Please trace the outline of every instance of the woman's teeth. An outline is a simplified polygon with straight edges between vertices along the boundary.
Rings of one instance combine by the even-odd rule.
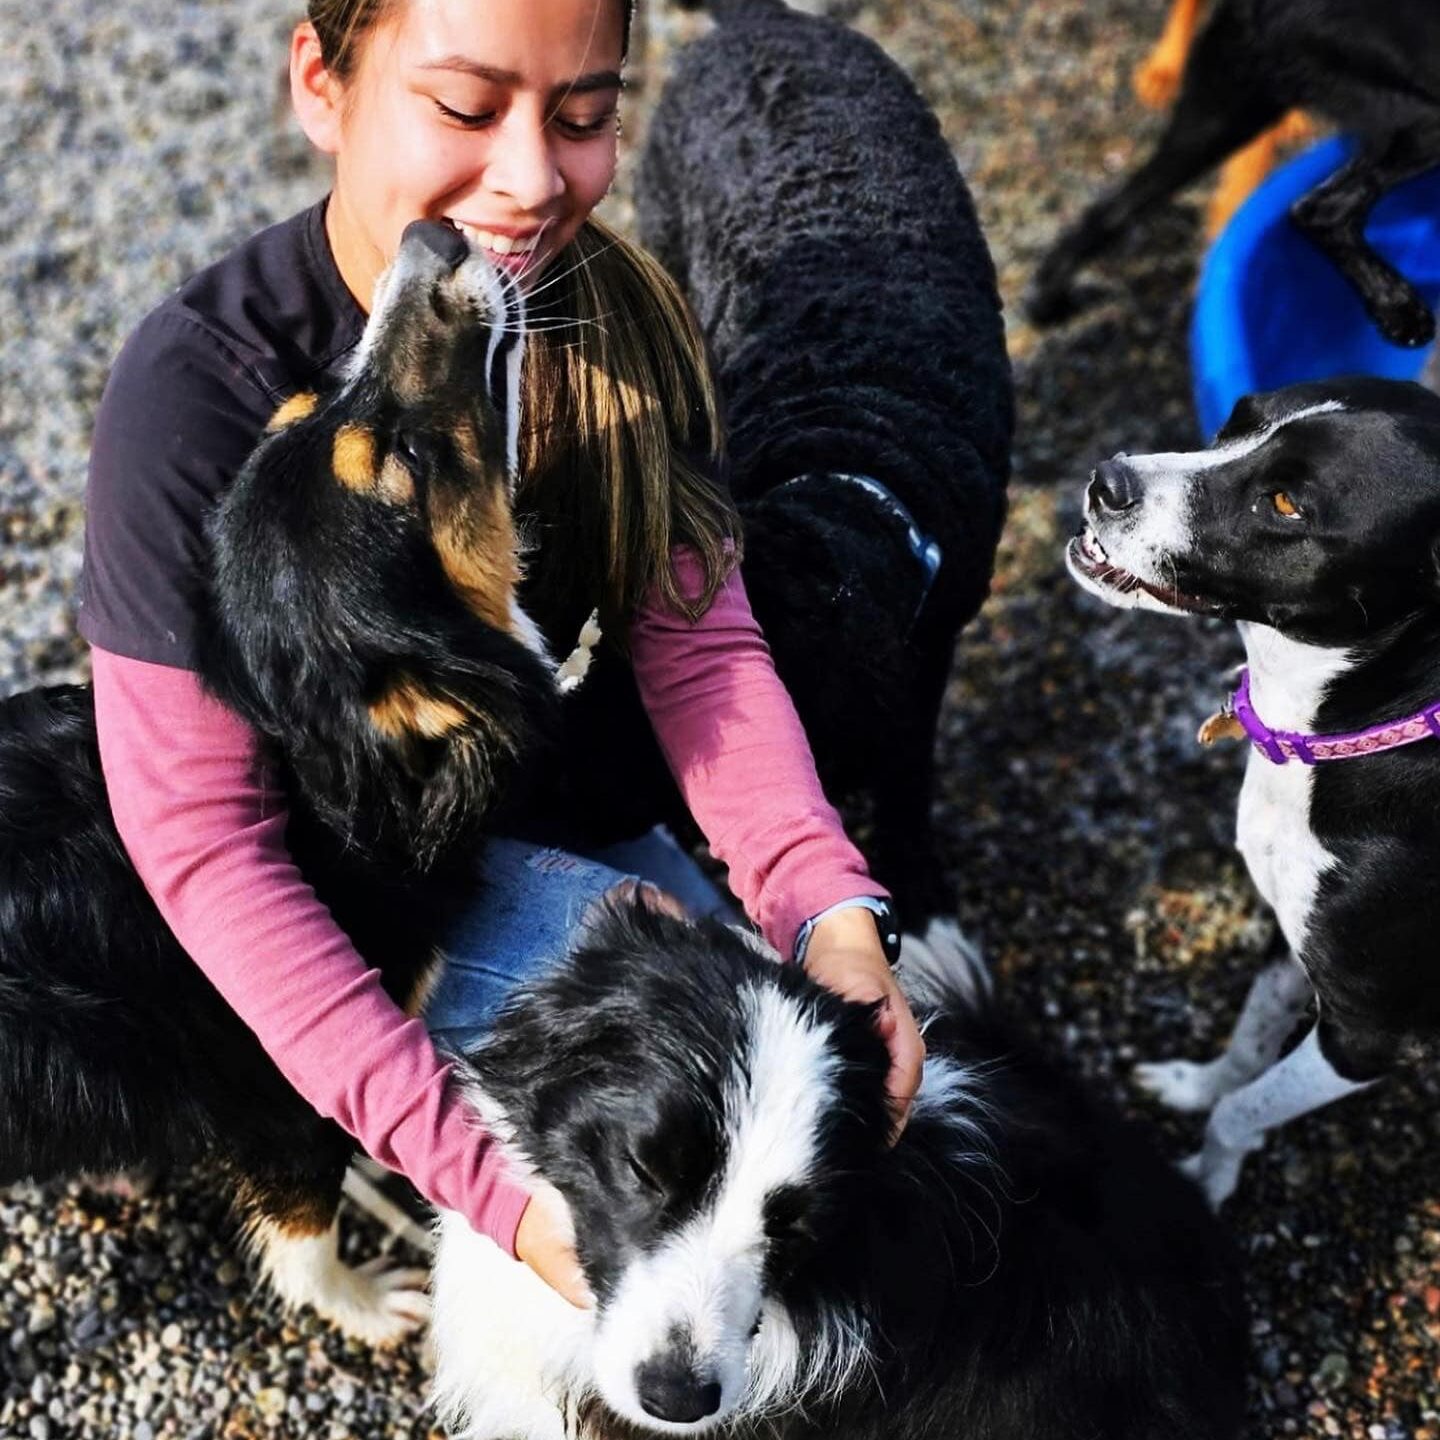
[[[540,237],[538,232],[527,237],[516,238],[479,229],[455,220],[457,227],[471,243],[492,251],[501,256],[528,254],[537,247]]]

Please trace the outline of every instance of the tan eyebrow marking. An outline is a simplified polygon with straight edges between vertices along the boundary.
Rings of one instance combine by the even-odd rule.
[[[307,417],[314,412],[318,403],[318,397],[314,392],[302,391],[294,394],[284,401],[276,410],[265,427],[267,432],[278,431]]]
[[[332,448],[332,468],[337,480],[352,490],[364,491],[372,488],[376,480],[375,443],[372,432],[358,424],[346,423],[337,430]]]

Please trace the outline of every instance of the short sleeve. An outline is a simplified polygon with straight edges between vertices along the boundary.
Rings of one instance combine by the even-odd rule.
[[[125,344],[107,382],[97,416],[88,477],[84,566],[80,585],[78,627],[88,642],[128,658],[194,669],[205,558],[204,517],[247,458],[274,407],[274,399],[257,377],[196,319],[179,309],[162,306],[142,323]]]

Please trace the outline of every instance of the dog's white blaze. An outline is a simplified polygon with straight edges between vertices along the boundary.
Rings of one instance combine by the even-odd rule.
[[[604,1399],[621,1416],[655,1430],[687,1434],[715,1423],[742,1404],[763,1406],[775,1392],[794,1382],[799,1347],[785,1341],[783,1317],[762,1311],[765,1252],[764,1208],[767,1197],[781,1187],[804,1186],[815,1160],[819,1119],[834,1101],[837,1057],[829,1044],[829,1027],[771,986],[749,986],[739,996],[747,1018],[748,1053],[734,1066],[726,1086],[725,1117],[728,1154],[712,1203],[657,1250],[636,1260],[622,1277],[599,1322],[595,1349],[595,1380]],[[635,1383],[638,1366],[662,1354],[677,1335],[686,1343],[697,1373],[720,1383],[720,1411],[696,1424],[673,1424],[651,1416],[641,1407]],[[774,1326],[773,1338],[763,1338],[767,1326]],[[752,1344],[757,1319],[762,1325]]]
[[[1344,411],[1343,403],[1337,400],[1330,400],[1302,408],[1272,421],[1257,431],[1197,452],[1168,452],[1126,457],[1126,463],[1147,479],[1183,478],[1233,462],[1259,450],[1286,426],[1316,415]]]
[[[1287,940],[1297,956],[1302,956],[1309,915],[1323,874],[1337,862],[1320,842],[1309,823],[1314,771],[1296,760],[1279,766],[1253,750],[1248,759],[1237,815],[1237,842],[1258,891],[1274,909]],[[1349,651],[1302,644],[1263,626],[1243,623],[1238,627],[1247,650],[1252,704],[1260,718],[1272,728],[1310,733],[1327,687],[1352,664]]]

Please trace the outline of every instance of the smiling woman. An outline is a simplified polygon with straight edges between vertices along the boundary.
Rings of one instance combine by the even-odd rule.
[[[721,482],[717,407],[698,330],[661,267],[592,216],[613,177],[630,7],[621,0],[315,0],[290,43],[292,103],[306,135],[335,162],[333,188],[318,204],[248,240],[170,295],[138,326],[115,365],[94,427],[80,628],[94,650],[96,728],[119,836],[172,933],[259,1040],[294,1089],[437,1204],[456,1211],[575,1300],[583,1297],[563,1213],[519,1187],[454,1090],[426,1029],[472,1025],[568,934],[582,900],[636,874],[661,881],[699,909],[720,903],[686,856],[651,832],[660,815],[588,813],[555,778],[618,762],[597,744],[640,737],[657,765],[666,762],[746,910],[783,955],[814,916],[805,967],[825,983],[882,1011],[901,1108],[914,1095],[923,1047],[867,911],[851,903],[883,894],[825,800],[793,705],[779,682],[735,568],[739,523]],[[582,636],[595,661],[543,769],[505,795],[505,837],[474,858],[475,892],[423,1021],[401,1012],[292,860],[287,824],[289,757],[198,682],[212,563],[205,523],[258,443],[375,377],[366,316],[383,313],[402,234],[415,222],[442,266],[479,264],[516,299],[477,367],[476,387],[504,417],[510,525],[469,525],[445,541],[447,574],[504,576],[515,604],[490,606],[494,625],[561,656]],[[326,464],[340,484],[400,509],[430,505],[424,464],[469,434],[463,422],[427,432],[427,355],[422,344],[398,376],[407,418],[378,414],[331,439]],[[335,1246],[301,1214],[265,1234],[267,1262],[295,1297],[335,1283]],[[424,1298],[378,1274],[347,1278],[346,1322],[355,1334],[388,1339],[418,1318]],[[375,674],[363,698],[380,728],[441,729],[455,711]],[[269,600],[279,612],[308,603],[303,563]],[[361,558],[356,571],[385,586],[395,577]]]

